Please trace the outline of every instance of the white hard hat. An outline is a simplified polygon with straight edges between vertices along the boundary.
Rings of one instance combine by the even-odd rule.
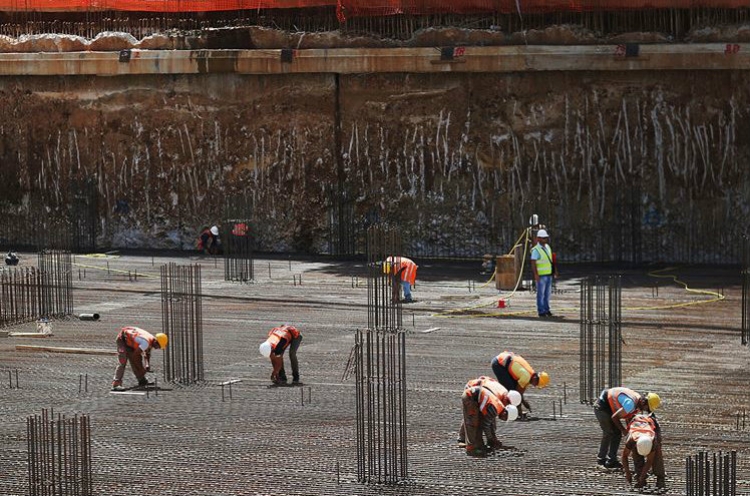
[[[210,230],[210,231],[214,236],[218,236],[219,234],[219,230],[217,226],[212,226]]]
[[[637,451],[640,455],[645,457],[649,455],[652,449],[653,444],[653,440],[652,436],[645,435],[641,435],[637,441],[636,445]]]
[[[264,341],[259,347],[259,351],[261,355],[267,358],[270,357],[271,351],[271,345],[268,341]]]
[[[505,407],[505,408],[507,412],[507,420],[505,421],[510,422],[515,421],[518,417],[518,411],[517,407],[512,405],[509,405]]]
[[[511,405],[517,407],[522,401],[522,396],[518,391],[512,390],[508,392],[508,399]]]
[[[540,229],[537,233],[537,237],[544,238],[548,238],[549,236],[546,230],[544,229]]]

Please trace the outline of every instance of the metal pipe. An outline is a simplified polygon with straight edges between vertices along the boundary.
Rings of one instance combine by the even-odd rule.
[[[96,313],[83,313],[78,315],[79,320],[88,321],[98,321],[100,318],[100,314]]]

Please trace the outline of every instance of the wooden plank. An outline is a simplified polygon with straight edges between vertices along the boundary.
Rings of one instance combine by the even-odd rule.
[[[231,380],[221,383],[220,382],[220,386],[224,386],[236,383],[242,382],[242,380],[240,379],[233,379],[235,380]]]
[[[117,355],[117,351],[97,349],[74,348],[28,345],[16,345],[16,350],[19,351],[41,352],[58,353],[84,354],[97,355]]]
[[[10,332],[9,335],[11,337],[25,337],[38,338],[42,338],[54,335],[51,333],[28,332]]]
[[[127,391],[110,391],[110,394],[127,395],[136,395],[143,396],[147,394],[145,392]]]
[[[433,328],[428,329],[420,332],[424,333],[430,333],[436,331],[440,329],[440,327],[433,327],[435,328]]]

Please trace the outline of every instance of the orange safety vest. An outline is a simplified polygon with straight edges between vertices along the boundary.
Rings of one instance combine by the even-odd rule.
[[[507,401],[508,390],[493,378],[485,376],[480,376],[479,378],[468,381],[464,389],[469,389],[476,386],[481,386],[488,389],[505,404]]]
[[[269,332],[267,341],[271,344],[272,350],[276,351],[277,344],[283,339],[285,340],[284,350],[291,343],[292,339],[297,339],[300,335],[299,331],[293,326],[284,325],[284,326],[275,327]]]
[[[636,406],[636,408],[632,413],[626,414],[624,418],[628,419],[633,417],[638,412],[638,403],[641,398],[640,394],[628,388],[622,387],[616,387],[608,390],[607,393],[607,400],[613,414],[619,410],[622,406],[617,398],[620,394],[624,394],[631,398]]]
[[[488,406],[493,406],[495,409],[498,416],[503,412],[505,408],[501,400],[493,394],[491,390],[483,386],[475,386],[465,389],[465,392],[471,395],[477,402],[479,410],[484,415],[488,415]]]
[[[121,329],[120,335],[124,341],[127,347],[134,349],[139,349],[139,346],[136,340],[137,337],[141,337],[147,340],[150,348],[153,348],[157,342],[156,338],[148,332],[142,329],[135,327],[125,327]]]
[[[630,423],[628,427],[630,437],[633,441],[637,441],[642,435],[647,435],[655,437],[656,428],[656,424],[650,416],[642,415],[636,415]]]
[[[415,283],[418,266],[411,260],[405,257],[387,257],[386,262],[391,264],[392,270],[394,274],[398,273],[402,268],[405,269],[401,273],[401,280],[408,283],[413,286]]]
[[[510,351],[505,351],[497,356],[497,361],[506,368],[507,368],[511,376],[515,381],[519,381],[519,376],[513,372],[512,364],[516,364],[527,370],[530,376],[534,376],[535,372],[528,362],[522,357]]]

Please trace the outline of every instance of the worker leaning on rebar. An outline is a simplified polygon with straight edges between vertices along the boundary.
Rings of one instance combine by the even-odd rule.
[[[276,385],[285,385],[287,381],[283,358],[284,352],[288,347],[292,371],[292,385],[300,384],[300,379],[299,366],[296,353],[302,339],[302,335],[296,327],[288,325],[283,325],[274,328],[269,332],[267,340],[262,343],[259,347],[259,351],[263,357],[270,358],[273,368],[271,376],[271,381]]]
[[[496,418],[509,422],[515,420],[518,414],[517,408],[510,403],[511,399],[507,395],[503,396],[500,392],[495,392],[487,385],[470,385],[475,383],[470,381],[464,389],[462,400],[466,446],[465,447],[468,456],[485,456],[489,450],[499,449],[502,445],[496,434]],[[486,446],[483,438],[483,434],[486,441]]]
[[[632,476],[629,465],[628,458],[632,453],[634,470],[636,476],[635,489],[645,488],[648,472],[653,468],[653,472],[657,479],[656,484],[656,489],[665,489],[665,473],[662,449],[661,430],[657,420],[653,413],[646,414],[640,413],[635,415],[628,425],[628,433],[621,457],[621,461],[623,466],[627,482],[632,484]]]
[[[617,458],[617,454],[622,436],[628,433],[622,421],[629,422],[638,412],[653,412],[660,406],[661,402],[660,398],[656,393],[640,394],[631,389],[624,387],[616,387],[604,390],[594,405],[594,412],[603,432],[597,459],[597,466],[609,469],[619,469],[623,467]]]
[[[138,381],[139,386],[147,386],[146,372],[151,372],[150,362],[151,352],[154,349],[166,349],[168,342],[167,334],[159,333],[153,335],[139,327],[128,326],[121,329],[117,336],[116,341],[119,361],[112,384],[112,390],[121,390],[126,363],[130,362],[132,370]]]
[[[537,373],[531,366],[528,361],[521,356],[506,350],[491,360],[491,367],[499,383],[509,391],[518,391],[522,397],[522,405],[531,412],[531,408],[529,403],[524,396],[526,388],[530,385],[540,388],[546,387],[549,382],[549,376],[545,371]],[[519,416],[523,419],[524,417],[522,408],[519,406]]]

